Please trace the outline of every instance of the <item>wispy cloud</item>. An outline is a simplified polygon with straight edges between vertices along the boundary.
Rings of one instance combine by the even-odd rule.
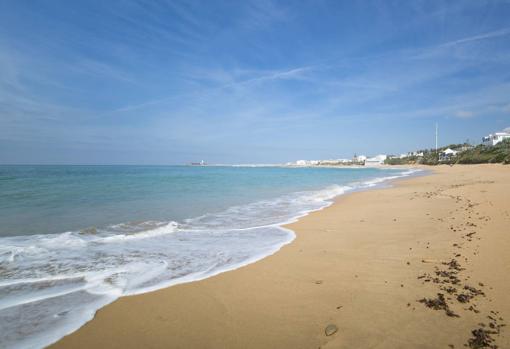
[[[294,80],[304,79],[307,72],[311,71],[313,67],[301,67],[295,68],[270,71],[253,71],[255,70],[245,71],[234,70],[232,71],[219,70],[202,71],[198,73],[193,73],[190,78],[192,81],[199,82],[204,80],[208,82],[206,85],[199,85],[192,91],[175,95],[170,95],[166,97],[146,101],[141,103],[123,106],[111,111],[114,113],[126,112],[169,103],[178,99],[188,98],[193,96],[197,97],[201,94],[211,94],[224,89],[228,89],[259,85],[265,83],[269,83],[280,80]]]
[[[299,68],[284,69],[275,71],[258,73],[257,76],[243,80],[239,81],[233,82],[222,87],[228,87],[236,85],[245,85],[249,84],[258,83],[268,82],[280,80],[296,80],[303,79],[306,73],[311,71],[314,68],[310,67],[297,67]]]
[[[502,29],[485,33],[468,37],[463,38],[456,40],[450,41],[439,45],[436,47],[443,48],[451,47],[455,46],[473,42],[490,39],[505,36],[510,35],[510,28],[504,28]]]

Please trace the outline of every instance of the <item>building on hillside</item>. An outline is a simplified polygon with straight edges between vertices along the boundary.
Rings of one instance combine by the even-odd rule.
[[[365,166],[379,166],[383,165],[387,157],[386,155],[381,154],[371,158],[367,158],[365,161]]]
[[[448,148],[439,153],[439,161],[446,161],[450,160],[454,157],[459,153],[458,151]]]
[[[364,163],[364,161],[368,158],[364,155],[357,155],[355,154],[352,159],[352,163],[357,164]]]
[[[506,139],[510,139],[510,133],[506,132],[497,132],[493,134],[489,134],[488,136],[482,138],[482,144],[486,146],[493,146]]]
[[[423,157],[424,155],[424,153],[423,152],[413,151],[412,152],[408,152],[407,156],[410,157],[414,156],[415,157]]]

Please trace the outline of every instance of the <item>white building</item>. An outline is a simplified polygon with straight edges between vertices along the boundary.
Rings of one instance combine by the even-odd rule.
[[[449,160],[453,157],[457,155],[459,153],[458,151],[447,148],[447,149],[439,153],[439,161],[445,161]]]
[[[489,134],[488,136],[482,138],[483,145],[489,146],[493,146],[497,144],[505,139],[510,139],[510,133],[506,132],[497,132],[493,134]]]
[[[412,152],[408,152],[408,154],[407,154],[409,157],[414,156],[419,157],[423,157],[424,155],[424,153],[423,152],[413,151]]]
[[[367,156],[363,155],[354,155],[352,159],[352,162],[355,163],[360,163],[364,162],[367,158]]]
[[[386,155],[381,154],[371,158],[367,158],[365,161],[365,166],[378,166],[383,165],[387,157]]]

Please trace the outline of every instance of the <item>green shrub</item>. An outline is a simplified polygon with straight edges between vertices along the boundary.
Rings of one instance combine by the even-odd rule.
[[[471,149],[464,152],[460,153],[457,159],[457,163],[464,164],[492,163],[499,163],[510,164],[510,140],[507,139],[499,143],[494,146],[489,146],[479,145]]]

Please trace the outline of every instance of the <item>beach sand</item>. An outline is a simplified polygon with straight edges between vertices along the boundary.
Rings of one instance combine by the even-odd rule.
[[[96,317],[79,330],[56,343],[53,348],[450,348],[461,348],[474,338],[472,331],[478,329],[478,341],[483,342],[487,330],[491,331],[485,341],[493,340],[501,348],[510,348],[510,328],[502,327],[510,318],[510,166],[492,165],[430,167],[431,175],[399,181],[394,187],[354,193],[340,197],[332,207],[311,214],[288,226],[297,234],[296,240],[273,255],[251,265],[201,281],[176,286],[143,295],[122,298],[97,312]],[[338,330],[329,336],[324,333],[327,325]],[[445,304],[439,298],[438,293],[444,294]],[[436,299],[427,303],[424,299]]]

